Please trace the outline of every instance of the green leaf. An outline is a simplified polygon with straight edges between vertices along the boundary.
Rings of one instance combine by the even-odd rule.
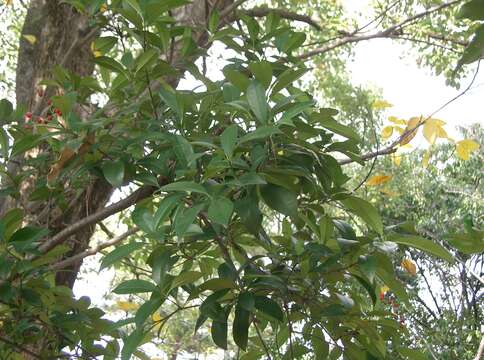
[[[96,64],[100,66],[118,73],[120,73],[126,76],[126,78],[129,78],[128,74],[126,70],[122,64],[115,60],[109,57],[105,56],[101,56],[93,59],[93,60]]]
[[[266,61],[260,61],[256,62],[253,62],[249,63],[249,68],[252,73],[259,82],[266,88],[268,88],[272,80],[272,67],[270,63]]]
[[[30,134],[28,135],[23,136],[20,138],[15,140],[14,145],[13,143],[11,155],[13,157],[19,154],[29,150],[37,146],[41,140],[40,136],[35,134]]]
[[[284,316],[282,311],[278,303],[271,299],[267,297],[263,296],[255,296],[255,308],[265,314],[276,320],[283,322]]]
[[[174,218],[174,224],[175,232],[180,238],[184,235],[195,220],[198,214],[204,206],[203,204],[199,204],[192,207],[181,210],[177,213],[175,220]],[[182,206],[184,205],[179,205]]]
[[[179,181],[163,186],[160,190],[167,192],[176,191],[180,191],[192,193],[199,193],[203,194],[208,195],[208,194],[205,188],[200,184],[194,182],[188,181]]]
[[[10,117],[13,111],[13,105],[6,99],[1,99],[0,102],[0,125],[4,125],[10,122]]]
[[[269,110],[265,94],[265,90],[261,83],[256,80],[252,80],[249,85],[247,89],[247,100],[249,104],[250,108],[255,115],[258,120],[263,124],[267,124],[268,120]]]
[[[129,280],[125,281],[117,286],[113,291],[114,293],[119,294],[130,294],[137,293],[152,292],[156,290],[156,286],[152,283],[144,280],[135,279],[133,280]]]
[[[464,64],[469,64],[478,60],[484,55],[484,23],[477,28],[474,36],[466,48],[458,63],[456,71],[457,70]]]
[[[396,243],[420,249],[428,253],[436,256],[449,262],[450,263],[454,263],[454,256],[450,252],[440,245],[430,240],[417,236],[413,235],[393,234],[388,237],[388,240]]]
[[[158,229],[168,217],[172,211],[179,203],[183,196],[182,194],[173,194],[165,197],[159,204],[158,208],[153,216],[153,225],[154,229]]]
[[[304,101],[306,102],[296,103],[294,104],[286,110],[282,116],[277,123],[280,124],[292,125],[292,122],[290,120],[304,111],[313,107],[315,102],[311,101]]]
[[[162,305],[163,301],[160,297],[156,297],[154,298],[149,300],[140,306],[136,313],[135,318],[135,322],[137,326],[137,327],[141,327],[148,317],[151,315]]]
[[[262,221],[263,217],[261,212],[258,206],[258,199],[254,196],[248,196],[238,200],[235,204],[235,208],[237,213],[245,227],[253,234],[258,234],[261,228]]]
[[[406,348],[399,348],[398,351],[405,359],[410,360],[428,360],[428,358],[421,350]]]
[[[136,61],[136,73],[138,73],[152,64],[157,60],[159,55],[157,50],[153,48],[151,48],[141,54]]]
[[[123,184],[125,173],[125,169],[124,162],[119,160],[114,161],[109,161],[105,162],[102,166],[103,175],[109,183],[115,187],[119,187]]]
[[[249,312],[254,310],[255,306],[255,298],[253,294],[249,292],[245,291],[247,292],[241,292],[238,297],[238,305]]]
[[[463,4],[456,17],[459,19],[466,18],[472,20],[484,20],[484,0],[472,0]]]
[[[227,79],[234,85],[239,89],[242,91],[246,91],[250,81],[248,77],[244,74],[239,71],[229,68],[226,67],[223,71],[224,74]]]
[[[250,312],[245,309],[239,305],[237,305],[235,311],[234,319],[233,324],[233,337],[234,341],[239,347],[245,351],[247,349],[248,339],[248,333],[250,322]]]
[[[349,139],[352,139],[358,142],[362,141],[360,137],[356,132],[356,131],[349,127],[339,123],[327,114],[323,113],[312,113],[311,119],[319,124],[323,127],[335,133],[343,136]]]
[[[9,138],[6,131],[1,127],[0,128],[0,147],[1,155],[5,160],[8,156],[9,148]]]
[[[151,213],[147,208],[143,207],[138,207],[132,212],[131,217],[133,221],[133,222],[145,232],[148,233],[152,233],[154,230],[153,217]]]
[[[208,209],[208,215],[209,219],[217,223],[227,226],[229,222],[233,212],[234,206],[232,202],[227,198],[221,197],[213,198]]]
[[[200,272],[196,271],[185,271],[175,277],[172,283],[171,288],[172,289],[188,284],[192,283],[196,281],[202,277],[204,275]]]
[[[383,232],[383,224],[377,210],[368,202],[360,198],[354,197],[350,197],[346,199],[340,201],[345,207],[356,215],[360,217],[374,230],[381,235]]]
[[[271,208],[285,215],[297,217],[298,211],[298,207],[297,194],[277,185],[270,184],[266,185],[260,185],[260,191],[261,195],[267,205]]]
[[[261,126],[256,129],[256,130],[245,135],[239,140],[239,144],[241,144],[249,141],[261,139],[265,139],[273,135],[279,134],[283,133],[276,127],[268,125],[265,126]]]
[[[237,286],[236,285],[233,280],[226,278],[214,278],[216,279],[211,279],[207,281],[199,286],[200,291],[205,291],[207,290],[216,291],[224,289],[233,289]]]
[[[146,245],[140,242],[131,242],[133,243],[126,244],[118,247],[103,257],[100,267],[100,271],[112,265],[118,261],[128,256],[135,251]]]
[[[212,338],[215,344],[219,347],[226,350],[227,348],[227,337],[228,327],[227,323],[228,311],[224,310],[221,310],[222,314],[216,318],[218,320],[213,320],[211,328],[211,332]]]
[[[222,148],[228,159],[231,159],[234,151],[236,147],[237,141],[238,129],[237,125],[233,124],[225,129],[221,135],[220,134],[220,139]]]
[[[451,245],[459,251],[469,255],[474,254],[484,253],[484,239],[481,232],[475,231],[475,234],[469,233],[458,233],[445,236],[445,240]]]
[[[316,356],[316,360],[326,360],[329,353],[329,346],[325,339],[325,338],[324,334],[320,328],[316,327],[313,330],[311,338],[311,342],[313,347],[314,353]]]
[[[305,74],[305,73],[310,70],[305,68],[299,69],[294,70],[290,68],[286,70],[282,73],[282,74],[278,76],[277,80],[272,89],[271,97],[277,93],[281,90],[292,84],[295,81]]]
[[[140,6],[138,1],[136,0],[122,0],[127,4],[134,10],[136,11],[139,16],[140,16],[143,20],[144,16],[143,12]]]
[[[141,343],[144,337],[144,332],[143,334],[142,328],[136,328],[129,336],[124,339],[123,340],[123,348],[121,352],[121,360],[130,360],[131,356]]]
[[[36,246],[35,242],[39,240],[48,234],[48,229],[44,228],[28,226],[15,231],[8,242],[18,251],[27,251]]]

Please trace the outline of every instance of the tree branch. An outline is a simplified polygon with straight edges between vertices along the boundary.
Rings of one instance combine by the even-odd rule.
[[[343,37],[334,42],[334,43],[311,50],[298,56],[298,58],[304,60],[316,55],[322,54],[339,47],[348,44],[378,38],[386,38],[390,37],[407,25],[421,18],[448,7],[453,6],[464,0],[455,0],[427,10],[412,16],[398,23],[391,26],[386,29],[372,34],[364,35],[351,35]]]
[[[52,270],[58,270],[66,268],[89,256],[95,255],[105,248],[115,245],[122,241],[128,237],[134,234],[140,230],[138,227],[134,227],[122,234],[114,237],[107,241],[99,244],[93,248],[91,248],[73,256],[51,265],[50,268]]]
[[[119,201],[118,202],[106,207],[100,211],[86,217],[75,223],[68,226],[64,229],[40,245],[38,249],[41,253],[45,253],[64,241],[69,237],[86,227],[97,223],[112,215],[125,209],[152,195],[157,189],[157,187],[151,186],[143,186],[134,192],[126,198]],[[168,184],[168,179],[164,177],[160,177],[159,182],[160,186]]]
[[[260,7],[256,7],[256,8],[244,10],[239,10],[236,14],[236,18],[238,13],[247,15],[253,17],[263,17],[273,13],[280,17],[285,19],[303,22],[315,28],[317,30],[321,32],[322,28],[318,20],[310,17],[310,16],[298,14],[285,9],[275,8]]]

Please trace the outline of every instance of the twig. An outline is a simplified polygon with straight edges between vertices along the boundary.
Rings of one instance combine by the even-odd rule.
[[[306,15],[299,14],[285,9],[261,7],[250,9],[237,11],[235,16],[237,17],[238,13],[247,15],[253,17],[263,17],[273,13],[280,17],[285,19],[303,22],[315,28],[317,30],[321,32],[322,28],[318,20]]]
[[[298,58],[303,60],[311,58],[312,56],[319,55],[344,45],[351,43],[363,41],[378,38],[384,38],[389,37],[404,26],[415,21],[416,20],[448,7],[455,5],[464,0],[455,0],[436,7],[432,8],[410,17],[396,24],[391,26],[386,29],[372,34],[364,35],[352,35],[340,38],[339,40],[331,44],[311,50],[298,56]]]
[[[102,250],[106,248],[117,244],[135,233],[140,230],[138,227],[133,227],[133,228],[120,235],[116,236],[109,240],[105,242],[99,244],[93,248],[91,248],[73,256],[65,259],[50,266],[50,270],[57,270],[64,269],[77,262],[85,258],[86,257],[94,255],[98,253]]]
[[[61,243],[69,237],[85,227],[95,224],[116,213],[126,209],[127,208],[152,195],[157,189],[157,187],[151,186],[143,186],[125,198],[97,212],[82,219],[75,223],[70,225],[40,245],[38,249],[41,253],[45,253]],[[159,181],[159,185],[166,185],[168,179],[162,176]]]

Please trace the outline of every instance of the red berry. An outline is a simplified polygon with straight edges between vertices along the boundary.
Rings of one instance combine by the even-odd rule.
[[[55,107],[54,112],[57,116],[62,116],[62,113],[60,109],[56,108]]]
[[[31,112],[27,112],[25,115],[25,119],[30,120],[32,117],[33,116]]]
[[[41,117],[39,115],[36,119],[36,121],[39,125],[40,124],[44,122],[44,119]]]
[[[47,103],[49,107],[50,106],[52,105],[52,101],[50,98]]]
[[[48,115],[47,117],[47,121],[50,121],[48,122],[52,121],[52,115]]]

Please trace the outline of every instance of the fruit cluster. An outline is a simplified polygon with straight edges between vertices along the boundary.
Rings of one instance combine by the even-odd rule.
[[[39,124],[39,125],[43,124],[45,125],[51,122],[52,121],[54,116],[59,117],[63,116],[62,115],[62,111],[58,108],[52,107],[52,102],[49,98],[48,103],[49,108],[47,116],[45,118],[41,116],[35,116],[30,112],[26,112],[24,116],[24,119],[26,123],[23,127],[27,129],[32,129],[34,124]]]

